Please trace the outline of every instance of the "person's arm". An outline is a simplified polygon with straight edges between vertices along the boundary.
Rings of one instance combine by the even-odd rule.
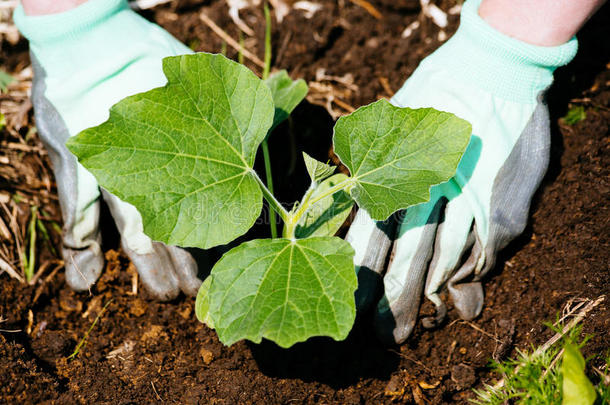
[[[575,35],[586,22],[601,6],[606,0],[483,0],[478,11],[479,15],[491,26],[497,30],[513,38],[538,46],[556,46],[567,42]]]
[[[63,12],[74,8],[84,3],[89,0],[22,0],[22,4],[26,15],[32,16],[53,14]]]

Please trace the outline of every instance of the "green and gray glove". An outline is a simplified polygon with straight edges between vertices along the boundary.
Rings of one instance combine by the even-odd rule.
[[[76,290],[86,290],[98,279],[104,265],[99,228],[100,190],[94,177],[79,164],[65,146],[66,139],[87,128],[100,124],[108,118],[109,108],[124,97],[163,85],[166,81],[162,68],[162,57],[192,52],[160,27],[150,23],[129,9],[126,0],[90,0],[74,9],[61,13],[42,16],[26,16],[21,5],[15,10],[14,20],[21,33],[29,40],[34,72],[32,98],[38,131],[51,159],[55,174],[64,223],[63,236],[63,254],[68,284]],[[181,290],[190,295],[195,295],[201,282],[197,277],[197,265],[189,253],[182,249],[153,241],[143,233],[142,219],[135,207],[102,190],[102,194],[109,207],[121,235],[122,247],[135,265],[145,287],[158,299],[166,300],[176,297]]]
[[[382,340],[401,343],[409,336],[416,323],[422,292],[436,305],[437,316],[422,319],[425,327],[436,326],[446,316],[446,308],[438,293],[446,285],[459,315],[464,319],[472,319],[481,313],[484,298],[481,279],[494,265],[497,253],[525,229],[532,197],[547,170],[550,148],[550,124],[544,96],[553,79],[553,71],[573,58],[577,49],[576,38],[558,47],[543,47],[531,45],[506,36],[490,27],[477,13],[481,0],[468,0],[463,6],[460,26],[456,34],[444,45],[424,60],[391,101],[401,107],[432,107],[453,113],[473,124],[473,137],[453,179],[432,188],[430,201],[407,209],[395,234],[387,224],[373,222],[364,210],[360,210],[347,235],[356,252],[355,258],[360,284],[356,297],[359,308],[364,310],[375,298],[376,280],[383,278],[383,295],[375,311],[375,326]],[[385,269],[386,257],[390,251],[389,265]]]

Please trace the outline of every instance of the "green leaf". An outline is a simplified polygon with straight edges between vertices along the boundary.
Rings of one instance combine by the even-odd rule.
[[[6,119],[4,114],[0,112],[0,131],[4,129],[6,125]]]
[[[319,161],[309,156],[307,153],[303,152],[304,159],[308,173],[313,183],[316,183],[332,175],[336,169],[336,167]]]
[[[562,118],[566,124],[570,125],[574,125],[579,122],[585,119],[586,119],[586,114],[585,110],[583,106],[575,106],[571,108],[570,108],[566,115]]]
[[[295,230],[295,236],[300,239],[315,236],[333,236],[345,221],[349,215],[353,206],[354,202],[348,193],[344,191],[339,191],[320,200],[311,206],[300,219]],[[339,173],[325,180],[316,187],[309,198],[314,198],[328,190],[332,187],[348,179],[346,175]]]
[[[381,100],[360,108],[350,115],[340,118],[335,126],[333,139],[335,152],[352,173],[353,186],[350,190],[352,196],[361,207],[367,210],[374,220],[384,220],[393,213],[408,206],[428,201],[430,187],[448,180],[454,175],[461,157],[470,139],[471,127],[469,123],[452,114],[435,110],[431,108],[419,109],[400,108],[393,106],[386,100]]]
[[[17,80],[11,75],[4,71],[4,70],[0,69],[0,93],[6,92],[7,90],[8,85],[9,85]]]
[[[563,378],[563,405],[590,405],[594,403],[596,398],[596,393],[594,387],[585,374],[585,361],[577,347],[572,344],[566,344],[564,348],[564,352],[562,360],[561,371]]]
[[[281,70],[268,78],[265,82],[271,90],[272,95],[275,108],[275,113],[272,126],[270,132],[278,125],[285,120],[296,107],[305,97],[308,91],[308,87],[305,81],[301,79],[294,81],[290,78],[285,70]]]
[[[287,347],[313,336],[328,336],[340,341],[348,335],[355,318],[355,307],[354,294],[357,284],[353,261],[354,251],[346,241],[335,237],[318,237],[300,240],[276,239],[256,240],[244,243],[225,254],[214,267],[211,274],[212,279],[209,291],[210,303],[209,312],[220,340],[228,346],[239,340],[246,339],[259,343],[262,338],[270,339],[282,347]]]
[[[212,279],[209,275],[203,282],[198,291],[195,304],[195,310],[197,319],[201,322],[207,325],[209,328],[214,329],[214,325],[212,320],[209,314],[209,291]]]
[[[271,125],[274,106],[269,88],[247,68],[220,55],[200,53],[163,59],[163,70],[169,81],[165,86],[126,98],[112,107],[108,121],[96,127],[88,129],[68,141],[68,147],[88,170],[93,173],[102,187],[135,206],[142,215],[145,232],[152,238],[169,244],[207,248],[226,243],[245,233],[259,216],[262,206],[262,194],[252,169],[257,149]]]

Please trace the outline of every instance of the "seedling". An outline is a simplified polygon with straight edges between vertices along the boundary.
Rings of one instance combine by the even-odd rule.
[[[144,230],[151,238],[173,245],[207,248],[228,243],[246,232],[261,214],[263,196],[284,223],[283,237],[253,240],[229,250],[216,264],[200,289],[196,304],[198,318],[214,327],[221,341],[228,345],[242,339],[258,342],[267,337],[284,348],[313,336],[325,335],[341,341],[348,335],[355,318],[354,292],[357,286],[352,246],[334,235],[354,201],[375,219],[383,221],[396,211],[429,200],[429,186],[450,180],[470,139],[471,125],[454,115],[429,108],[419,109],[399,108],[382,99],[339,119],[334,128],[334,151],[352,175],[333,175],[336,168],[303,155],[312,183],[303,198],[289,210],[285,209],[265,185],[253,168],[257,150],[272,128],[284,119],[302,98],[297,91],[299,87],[283,72],[263,81],[245,67],[220,55],[200,54],[164,58],[163,68],[169,82],[163,87],[126,98],[112,107],[108,121],[96,127],[88,129],[68,141],[68,147],[108,191],[137,207],[143,218]]]
[[[28,253],[23,252],[24,273],[26,281],[29,283],[32,279],[34,275],[35,264],[36,256],[36,241],[37,237],[36,233],[38,220],[38,206],[31,206],[30,209],[31,213],[31,217],[28,226],[28,233],[29,237],[28,246]]]
[[[576,326],[566,332],[564,328],[558,328],[551,326],[551,328],[562,334],[567,333],[554,344],[544,349],[540,347],[530,352],[518,350],[518,357],[501,362],[493,362],[491,366],[496,374],[502,378],[502,384],[496,386],[486,385],[484,390],[473,390],[477,396],[471,403],[482,405],[499,405],[508,403],[531,404],[539,405],[544,404],[558,404],[571,405],[575,404],[590,405],[594,404],[598,394],[602,404],[604,399],[608,394],[608,388],[603,379],[595,388],[585,373],[585,360],[579,350],[585,345],[589,337],[581,338],[582,326]],[[602,378],[607,375],[601,372]]]
[[[16,79],[12,76],[3,70],[0,69],[0,94],[6,92],[8,88],[9,85],[16,81]]]
[[[566,115],[562,119],[566,124],[572,126],[585,119],[586,119],[586,112],[583,106],[575,106],[569,109]]]
[[[39,215],[38,216],[36,224],[36,228],[39,230],[46,245],[49,249],[53,255],[57,256],[58,254],[53,244],[48,230],[43,221],[44,218]],[[49,221],[51,225],[56,232],[61,233],[61,227],[54,221]],[[48,216],[44,209],[41,209],[43,216]]]
[[[104,306],[101,310],[97,315],[93,322],[83,337],[79,342],[72,353],[68,357],[67,359],[70,360],[74,359],[80,352],[80,351],[85,345],[90,334],[110,304],[114,299],[110,299]]]

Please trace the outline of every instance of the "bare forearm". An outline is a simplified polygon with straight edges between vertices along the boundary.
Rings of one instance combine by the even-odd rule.
[[[54,14],[69,10],[76,7],[81,4],[85,3],[88,0],[22,0],[23,7],[26,14],[31,16],[38,15]]]
[[[479,9],[479,15],[493,27],[504,34],[531,44],[543,46],[556,46],[564,43],[574,36],[585,23],[606,0],[483,0]]]

